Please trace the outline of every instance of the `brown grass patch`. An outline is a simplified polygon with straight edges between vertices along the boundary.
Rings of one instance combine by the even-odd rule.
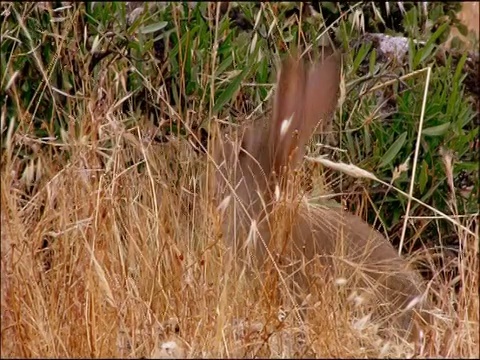
[[[1,200],[2,292],[2,357],[197,357],[309,356],[330,357],[402,357],[406,356],[477,357],[479,349],[478,238],[462,233],[463,251],[458,259],[460,266],[460,291],[455,294],[453,284],[434,279],[431,286],[437,293],[438,313],[422,344],[415,346],[397,339],[380,337],[367,315],[355,310],[360,295],[349,292],[343,281],[332,282],[317,276],[317,284],[304,305],[315,309],[302,325],[281,302],[274,304],[268,301],[264,281],[251,274],[233,271],[220,233],[217,216],[211,205],[205,179],[206,157],[195,153],[186,141],[180,140],[157,146],[145,141],[138,129],[126,130],[119,119],[103,123],[102,132],[86,134],[83,140],[70,138],[71,157],[66,160],[46,146],[38,149],[28,162],[7,151],[2,156]],[[479,229],[475,219],[467,219],[464,224]],[[110,148],[94,147],[109,140]],[[23,141],[17,134],[11,139],[12,143]]]

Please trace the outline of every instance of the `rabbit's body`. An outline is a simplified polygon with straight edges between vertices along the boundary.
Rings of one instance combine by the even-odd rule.
[[[340,260],[350,274],[361,272],[361,288],[375,287],[378,313],[386,316],[400,311],[424,294],[421,277],[399,256],[391,244],[379,233],[358,217],[346,212],[340,207],[329,207],[311,203],[301,197],[294,171],[303,157],[305,145],[318,124],[321,130],[327,128],[336,106],[340,75],[340,62],[337,56],[331,56],[308,73],[301,62],[290,60],[283,64],[279,79],[272,120],[247,125],[230,134],[223,134],[215,145],[214,154],[216,172],[213,181],[215,197],[222,208],[224,236],[237,252],[237,256],[244,257],[246,248],[255,256],[258,266],[270,259],[265,244],[276,257],[279,253],[286,262],[293,264],[291,270],[299,287],[308,293],[308,266],[317,258],[335,277],[338,264],[333,259]],[[412,311],[408,310],[395,318],[400,328],[406,330],[411,326]]]

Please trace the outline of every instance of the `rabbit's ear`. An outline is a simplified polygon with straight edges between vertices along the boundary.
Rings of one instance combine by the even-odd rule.
[[[341,61],[340,54],[337,52],[327,58],[320,64],[311,69],[307,78],[304,101],[304,121],[299,140],[299,145],[302,158],[305,146],[316,128],[321,132],[327,131],[330,127],[331,122],[338,102],[341,67]]]
[[[335,110],[338,99],[338,92],[340,80],[340,57],[338,53],[332,55],[306,72],[302,61],[296,61],[289,58],[283,65],[278,82],[277,95],[275,101],[272,125],[270,136],[270,142],[274,152],[274,170],[279,171],[280,167],[286,165],[290,160],[290,166],[296,167],[303,157],[307,143],[317,126],[323,131],[327,129]]]
[[[273,117],[271,124],[269,143],[270,149],[273,153],[273,170],[278,171],[280,167],[287,164],[288,158],[296,146],[295,132],[302,121],[304,108],[302,106],[306,81],[306,71],[303,61],[289,57],[283,62],[278,76],[276,94],[274,102]]]

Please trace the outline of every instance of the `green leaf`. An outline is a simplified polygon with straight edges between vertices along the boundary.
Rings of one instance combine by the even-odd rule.
[[[460,77],[463,75],[464,71],[464,66],[468,56],[468,53],[464,53],[463,55],[458,62],[454,75],[453,80],[452,80],[454,84],[458,84],[460,81]]]
[[[465,170],[469,171],[473,171],[478,172],[478,163],[476,162],[460,162],[456,164],[455,165],[455,169],[458,171]]]
[[[435,42],[443,33],[447,28],[450,25],[447,23],[443,23],[437,30],[434,34],[432,34],[425,45],[415,56],[414,62],[415,66],[419,65],[431,54],[433,50],[436,46]]]
[[[410,71],[414,71],[416,66],[415,64],[414,57],[416,56],[417,52],[413,39],[409,38],[408,43],[409,47],[408,54],[408,59],[409,69]]]
[[[436,126],[430,127],[423,129],[422,133],[423,135],[432,136],[440,136],[445,134],[449,128],[451,124],[450,122]]]
[[[170,29],[170,30],[163,32],[153,39],[153,42],[155,42],[163,38],[166,39],[168,39],[171,33],[175,31],[177,29]]]
[[[377,56],[376,49],[373,49],[370,54],[369,65],[369,73],[373,75],[375,71],[375,67]]]
[[[424,160],[423,159],[420,169],[419,178],[418,183],[419,181],[419,189],[421,193],[423,193],[427,184],[428,180],[428,165],[426,161]]]
[[[245,77],[248,71],[248,67],[246,67],[237,77],[233,79],[229,85],[226,88],[218,97],[213,108],[213,112],[216,113],[231,99],[232,99],[235,93],[239,90],[241,83]]]
[[[390,147],[381,158],[379,166],[380,168],[384,167],[389,164],[392,163],[393,160],[397,155],[403,146],[406,140],[407,136],[407,132],[403,132],[398,138]]]
[[[356,72],[362,62],[363,62],[367,55],[371,47],[371,43],[366,43],[368,44],[362,44],[362,45],[358,51],[353,63],[353,68],[352,72]]]
[[[459,24],[456,24],[456,26],[461,35],[466,36],[468,36],[468,30],[467,26],[461,23],[457,23]]]
[[[142,34],[146,34],[161,30],[161,29],[165,28],[168,24],[168,22],[164,21],[160,21],[160,22],[148,25],[141,28],[140,31]]]
[[[218,73],[216,74],[222,74],[230,67],[233,62],[233,58],[231,54],[227,56],[218,67],[216,72]]]

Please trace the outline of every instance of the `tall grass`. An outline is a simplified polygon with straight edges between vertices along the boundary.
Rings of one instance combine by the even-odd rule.
[[[277,5],[243,6],[244,16],[258,27],[257,45],[206,4],[190,10],[172,4],[155,12],[146,12],[127,26],[126,5],[118,3],[87,8],[80,4],[57,11],[34,4],[3,4],[2,38],[7,39],[2,50],[2,89],[9,99],[2,100],[1,215],[1,357],[284,357],[479,357],[479,266],[478,214],[472,214],[471,203],[464,204],[449,185],[457,172],[447,160],[425,154],[423,166],[440,193],[421,200],[438,207],[460,225],[448,227],[460,242],[458,255],[446,246],[437,252],[425,245],[419,256],[431,272],[430,292],[437,308],[422,340],[418,344],[379,335],[375,324],[355,305],[360,298],[345,287],[343,279],[331,281],[320,276],[303,306],[315,309],[299,320],[289,306],[270,292],[272,285],[255,274],[234,271],[207,185],[211,170],[208,156],[200,150],[201,128],[209,129],[217,121],[236,120],[265,112],[262,102],[270,98],[272,73],[279,52],[292,41],[307,42],[309,22],[305,21],[305,28],[284,24],[284,12]],[[343,139],[342,148],[353,162],[373,170],[401,131],[408,131],[408,139],[416,138],[414,115],[406,114],[406,129],[394,128],[393,135],[373,124],[378,144],[371,150],[352,132]],[[473,110],[462,92],[461,78],[435,68],[430,99],[443,100],[443,82],[454,81],[455,95],[445,116],[458,115],[458,123],[452,122],[456,136],[447,138],[462,155],[471,134],[463,128]],[[433,244],[426,238],[436,236],[435,247],[443,241],[446,219],[424,219],[425,210],[411,210],[408,240]],[[373,97],[348,98],[343,105],[358,111],[349,126],[364,122],[364,114],[374,111]],[[385,207],[373,205],[366,192],[349,196],[350,205],[359,212]],[[339,184],[341,177],[307,165],[313,183]],[[425,83],[418,79],[411,93],[416,108]],[[164,38],[165,53],[156,54],[151,34]],[[94,52],[113,51],[104,60],[90,68]],[[169,37],[164,34],[164,21],[171,25]],[[404,177],[394,185],[408,189]],[[377,172],[387,180],[387,166]],[[345,71],[345,84],[355,74]],[[422,232],[434,223],[436,232]],[[348,115],[346,110],[338,110],[339,119]],[[456,268],[453,277],[447,276],[449,267]]]

